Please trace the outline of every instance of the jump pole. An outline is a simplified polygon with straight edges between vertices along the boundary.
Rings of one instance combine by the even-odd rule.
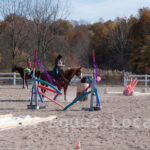
[[[57,116],[50,116],[48,117],[42,118],[38,118],[31,120],[23,120],[20,122],[18,121],[11,123],[8,122],[8,123],[0,125],[0,131],[7,129],[9,129],[17,127],[24,127],[25,126],[37,124],[43,122],[50,121],[54,119],[57,119]],[[6,117],[8,117],[7,115]]]
[[[133,82],[131,89],[129,91],[129,95],[131,93],[137,84],[138,82],[138,80],[134,80],[134,84]]]
[[[31,80],[33,81],[32,90],[31,96],[30,105],[27,105],[28,109],[34,109],[45,108],[45,106],[39,107],[38,100],[38,95],[40,98],[42,103],[44,103],[42,96],[43,96],[55,103],[64,109],[64,106],[63,106],[57,102],[47,96],[41,92],[40,93],[39,88],[43,88],[44,89],[55,93],[58,94],[62,95],[62,94],[56,87],[49,83],[43,80],[36,78],[35,77],[35,69],[36,61],[39,61],[36,58],[36,50],[35,48],[34,57],[34,63],[33,76]],[[47,87],[41,86],[43,85],[38,85],[37,81],[38,82],[40,82],[45,84],[51,87],[53,89],[51,89]],[[35,105],[33,105],[33,101],[35,101]]]
[[[93,69],[94,67],[93,74],[93,79],[91,80],[90,78],[91,88],[91,94],[90,109],[89,108],[90,111],[97,110],[101,110],[101,106],[99,97],[97,89],[97,80],[98,74],[97,67],[95,61],[95,52],[93,48],[92,52],[93,56]],[[96,107],[93,107],[93,96],[96,96]]]
[[[36,58],[35,60],[36,56],[36,50],[35,48],[34,55],[34,63],[33,74],[32,78],[33,82],[32,83],[32,89],[31,96],[30,105],[27,105],[27,108],[30,109],[36,109],[45,108],[45,106],[40,107],[38,101],[38,89],[37,85],[38,85],[37,81],[38,81],[36,77],[35,79],[35,72]],[[43,102],[43,100],[40,94],[39,97],[40,97],[42,104]],[[35,101],[35,105],[33,105],[33,101]]]
[[[32,80],[40,82],[45,84],[49,86],[59,93],[60,94],[61,94],[63,93],[56,88],[56,87],[49,83],[43,80],[37,78],[33,78]]]
[[[95,55],[94,50],[92,51],[93,55],[93,63],[94,67],[93,78],[92,80],[90,79],[89,78],[90,84],[85,90],[82,90],[84,91],[69,104],[64,108],[64,112],[66,110],[74,104],[85,96],[91,93],[91,95],[90,108],[88,110],[92,111],[95,110],[100,110],[101,108],[99,96],[97,90],[97,85],[96,87],[97,83],[97,82],[96,80],[98,75],[96,66],[95,61]],[[96,107],[93,107],[93,98],[94,94],[96,97]],[[85,92],[90,88],[91,86],[91,91]]]
[[[43,89],[44,89],[48,91],[50,91],[54,93],[59,94],[58,92],[54,90],[44,86],[40,85],[36,86]],[[61,93],[61,95],[62,95],[62,94]]]
[[[58,105],[64,109],[64,106],[54,100],[50,98],[41,92],[39,91],[37,92],[51,101]]]
[[[133,92],[133,96],[150,96],[150,93],[143,93],[137,92]]]
[[[74,104],[85,96],[91,93],[91,91],[87,92],[78,97],[64,108],[64,112],[66,110]]]
[[[37,90],[37,83],[38,85],[37,81],[34,81],[34,86],[35,94],[34,92],[35,98],[35,109],[39,109],[38,99]],[[35,77],[35,69],[36,63],[35,59],[34,60],[34,68],[33,73],[34,71],[33,76],[33,80]],[[35,48],[34,54],[34,58],[36,57],[36,50]]]
[[[90,108],[89,110],[91,111],[96,110],[100,110],[101,108],[100,100],[99,97],[96,85],[97,83],[96,84],[96,79],[94,76],[92,80],[90,79],[89,79],[91,83],[92,87],[91,85],[91,95]],[[93,96],[96,96],[96,107],[93,107],[93,98],[94,100]]]
[[[91,86],[90,84],[87,88],[82,91],[80,95],[76,97],[73,101],[64,108],[64,112],[66,110],[74,104],[77,102],[74,102],[74,101],[84,94],[86,91],[87,93],[87,91]],[[84,97],[84,96],[79,99],[79,100]],[[85,94],[85,96],[86,96],[86,95]]]
[[[94,89],[96,80],[94,80],[95,76],[94,72],[93,75],[93,79],[91,81],[91,95],[90,108],[89,110],[91,111],[95,110],[93,108],[93,103]]]
[[[37,81],[33,81],[35,82],[34,89],[35,87],[35,109],[39,109],[38,99],[37,90]]]

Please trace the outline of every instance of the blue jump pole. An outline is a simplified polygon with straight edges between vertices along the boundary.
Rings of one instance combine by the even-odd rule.
[[[91,91],[87,92],[78,97],[64,108],[64,112],[66,110],[74,104],[85,96],[91,93]]]
[[[41,94],[38,92],[38,94],[42,103],[44,103],[44,101]],[[39,89],[38,90],[39,92]]]
[[[99,106],[101,106],[100,103],[100,99],[98,93],[97,88],[94,89],[96,96],[96,100],[97,106],[101,107]]]
[[[32,87],[31,99],[30,104],[34,103],[33,102],[33,97],[34,87]]]
[[[39,109],[38,96],[37,92],[38,88],[37,90],[37,84],[38,84],[36,80],[33,81],[35,81],[34,85],[35,93],[35,109]],[[35,79],[37,79],[36,77]]]

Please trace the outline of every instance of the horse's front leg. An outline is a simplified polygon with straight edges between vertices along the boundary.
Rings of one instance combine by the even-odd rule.
[[[59,95],[60,94],[56,94],[53,99],[56,100]],[[62,88],[58,87],[58,90],[61,91],[61,89]]]
[[[23,90],[25,88],[24,85],[24,75],[22,79],[23,83],[23,88],[22,86]]]

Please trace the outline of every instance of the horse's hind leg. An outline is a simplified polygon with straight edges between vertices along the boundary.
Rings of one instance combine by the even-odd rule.
[[[42,93],[44,94],[46,91],[45,89],[41,88]],[[41,84],[42,86],[46,86],[42,83]]]
[[[25,88],[26,80],[26,75],[25,72],[22,78],[23,80],[23,88]]]
[[[26,78],[25,81],[27,88],[28,90],[28,84]]]
[[[45,89],[41,88],[41,91],[43,94],[47,91]],[[42,86],[45,86],[45,84],[41,83]],[[44,99],[44,95],[42,95],[43,101]]]
[[[22,79],[23,83],[23,88],[22,86],[23,90],[25,88],[24,85],[24,76]]]
[[[53,99],[56,100],[59,95],[60,94],[56,94]],[[61,91],[61,89],[62,88],[58,87],[58,90]]]

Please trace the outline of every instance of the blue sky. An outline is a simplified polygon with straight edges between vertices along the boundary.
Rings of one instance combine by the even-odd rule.
[[[139,8],[148,7],[150,8],[150,0],[69,0],[71,4],[71,8],[70,13],[71,13],[69,17],[70,20],[78,20],[76,21],[84,20],[90,23],[92,23],[100,20],[99,19],[99,18],[103,18],[105,22],[106,21],[110,19],[113,20],[117,17],[127,17],[127,19],[131,15],[137,16]]]

